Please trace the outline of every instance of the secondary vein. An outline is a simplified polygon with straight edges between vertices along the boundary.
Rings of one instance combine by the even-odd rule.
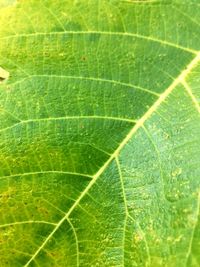
[[[103,31],[62,31],[58,32],[51,32],[47,33],[43,32],[31,33],[27,33],[2,37],[1,36],[0,40],[15,38],[24,37],[28,37],[40,35],[54,35],[75,34],[96,34],[112,36],[122,36],[133,37],[143,39],[154,42],[173,47],[179,49],[183,50],[190,53],[195,54],[197,55],[199,51],[194,50],[177,44],[164,40],[158,39],[154,37],[150,36],[146,36],[141,34],[135,33],[125,32],[121,32]]]

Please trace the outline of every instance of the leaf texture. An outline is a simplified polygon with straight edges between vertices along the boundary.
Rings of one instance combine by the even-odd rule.
[[[151,0],[147,1],[89,0],[32,0],[10,1],[0,0],[0,252],[1,266],[6,266],[113,267],[176,267],[181,266],[200,267],[200,221],[199,216],[200,194],[200,119],[200,4],[199,0]]]

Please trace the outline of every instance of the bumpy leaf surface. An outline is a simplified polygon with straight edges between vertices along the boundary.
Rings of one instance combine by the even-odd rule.
[[[21,266],[98,267],[159,267],[167,267],[200,266],[200,227],[199,223],[200,159],[200,122],[199,118],[200,80],[200,0],[61,0],[0,0],[0,7],[0,266],[16,267]]]

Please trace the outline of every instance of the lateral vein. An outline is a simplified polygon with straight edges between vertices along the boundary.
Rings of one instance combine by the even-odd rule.
[[[12,174],[3,176],[0,176],[0,180],[5,179],[7,179],[15,177],[20,177],[32,175],[45,174],[64,174],[71,175],[80,176],[88,178],[92,178],[92,176],[88,174],[88,175],[83,173],[79,173],[66,171],[50,170],[46,170],[48,171],[40,171],[21,173]]]
[[[72,79],[93,81],[101,83],[110,83],[116,85],[118,85],[135,89],[136,90],[140,90],[153,95],[157,96],[161,95],[152,90],[136,85],[129,83],[124,82],[116,80],[108,79],[97,77],[78,76],[68,75],[44,74],[39,75],[37,74],[32,74],[28,76],[26,76],[22,79],[8,84],[10,86],[16,85],[26,81],[32,78],[38,77],[39,78],[43,77],[46,78],[51,78],[68,79]]]
[[[10,223],[5,224],[1,225],[0,224],[0,228],[2,228],[16,225],[31,224],[45,224],[54,225],[55,227],[56,223],[49,222],[45,221],[36,221],[32,220],[30,221],[22,221]]]
[[[0,133],[13,128],[19,125],[27,124],[36,122],[45,122],[54,121],[67,120],[71,120],[88,119],[97,119],[119,121],[124,121],[130,123],[135,123],[135,120],[132,120],[127,118],[113,117],[108,116],[104,116],[90,115],[92,116],[84,115],[86,116],[82,115],[84,116],[69,116],[57,117],[39,118],[34,119],[22,120],[18,122],[14,123],[14,124],[4,128],[0,129]]]
[[[196,222],[192,230],[191,236],[189,244],[188,251],[186,255],[186,266],[188,266],[188,263],[192,249],[193,241],[195,234],[195,230],[197,226],[200,212],[200,192],[198,193],[197,202],[196,217]]]
[[[186,51],[190,53],[195,54],[197,55],[199,51],[194,50],[177,44],[164,40],[158,39],[154,37],[150,36],[146,36],[141,34],[128,32],[121,32],[103,31],[62,31],[58,32],[51,32],[47,33],[43,32],[18,34],[19,35],[13,35],[2,37],[0,39],[1,40],[14,38],[34,36],[41,35],[53,35],[73,34],[97,34],[115,36],[122,36],[133,37],[150,41],[173,47],[179,49]]]
[[[192,90],[188,84],[184,79],[182,82],[182,83],[187,92],[191,98],[194,105],[198,112],[200,113],[200,106],[197,100],[192,91]]]

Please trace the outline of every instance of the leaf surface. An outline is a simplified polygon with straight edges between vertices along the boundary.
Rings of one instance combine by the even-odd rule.
[[[125,267],[140,266],[155,267],[200,266],[200,241],[199,214],[200,192],[200,137],[199,103],[200,95],[200,0],[157,0],[153,1],[79,0],[74,1],[32,0],[10,1],[0,0],[0,252],[1,266],[36,266]]]

